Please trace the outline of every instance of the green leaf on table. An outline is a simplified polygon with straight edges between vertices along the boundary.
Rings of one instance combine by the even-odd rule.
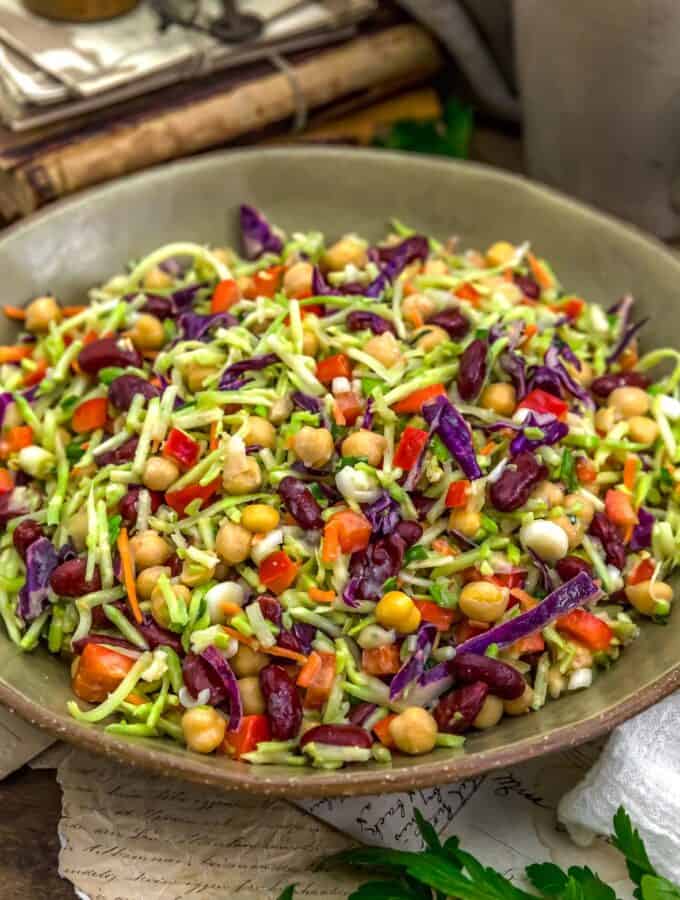
[[[550,897],[560,895],[564,890],[568,881],[568,876],[561,868],[554,864],[550,863],[542,863],[529,865],[525,871],[527,878],[532,885],[542,894]]]
[[[429,849],[435,852],[441,850],[442,846],[438,836],[433,826],[425,820],[420,810],[414,807],[414,813],[417,825],[421,835],[425,843]]]
[[[680,890],[668,880],[662,877],[648,874],[642,876],[641,883],[641,892],[643,900],[680,900]]]
[[[615,891],[601,880],[597,874],[592,871],[589,867],[570,867],[568,871],[569,879],[577,882],[582,890],[583,896],[591,900],[617,900]]]
[[[450,98],[445,104],[443,117],[437,120],[423,121],[406,120],[394,123],[387,134],[376,139],[375,144],[390,149],[417,152],[467,159],[473,126],[473,114],[471,108],[464,105],[454,98]]]
[[[373,881],[363,884],[349,896],[348,900],[431,900],[431,891],[423,886],[409,884],[402,881],[391,880],[389,881]]]
[[[638,831],[634,828],[628,815],[623,807],[619,807],[614,818],[614,833],[612,837],[612,843],[625,857],[629,876],[632,882],[637,886],[634,895],[638,900],[642,900],[641,882],[644,875],[657,876],[657,872],[652,865],[647,854],[646,849]]]
[[[294,900],[294,893],[296,885],[292,884],[287,886],[279,896],[277,900]]]

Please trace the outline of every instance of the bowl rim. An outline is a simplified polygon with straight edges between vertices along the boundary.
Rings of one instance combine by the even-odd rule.
[[[544,734],[535,734],[506,745],[466,755],[464,751],[441,759],[393,770],[389,768],[351,768],[296,776],[296,769],[281,775],[281,767],[270,778],[260,769],[256,778],[249,765],[229,769],[212,764],[212,757],[174,754],[136,741],[122,738],[56,713],[23,695],[20,690],[0,679],[0,702],[29,722],[68,743],[133,766],[197,783],[256,794],[292,798],[368,795],[431,787],[476,776],[602,737],[620,723],[650,707],[680,687],[680,659],[665,672],[632,694],[577,722],[559,726]],[[538,197],[566,207],[661,255],[680,273],[680,260],[658,239],[636,227],[521,175],[482,163],[448,159],[424,154],[414,155],[396,151],[301,146],[218,150],[125,176],[65,198],[34,213],[0,233],[0,244],[25,234],[54,217],[71,214],[98,199],[115,194],[122,184],[171,182],[176,173],[214,167],[223,159],[235,162],[254,158],[279,160],[303,154],[312,165],[315,157],[336,158],[345,162],[350,155],[358,161],[390,158],[416,168],[468,171],[501,184],[511,184]]]

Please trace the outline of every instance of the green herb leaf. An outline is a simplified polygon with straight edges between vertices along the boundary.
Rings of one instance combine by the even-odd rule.
[[[576,477],[574,456],[570,450],[564,449],[563,451],[561,464],[559,472],[559,477],[564,483],[570,493],[575,491],[578,486],[578,481]]]
[[[115,545],[120,532],[122,521],[122,516],[118,514],[108,517],[108,527],[109,541],[112,546]]]
[[[414,545],[407,550],[404,555],[404,561],[406,564],[414,560],[419,560],[426,559],[428,554],[426,548],[421,545]]]
[[[614,818],[614,833],[612,837],[612,843],[625,857],[630,880],[637,886],[634,896],[641,900],[642,896],[641,887],[641,882],[644,875],[658,876],[649,859],[643,842],[638,832],[632,825],[630,818],[623,807],[619,807]]]
[[[277,900],[294,900],[294,893],[296,885],[292,884],[287,886],[279,896]]]
[[[348,900],[430,900],[431,892],[426,887],[404,881],[391,880],[389,881],[374,881],[365,883],[350,895]]]
[[[669,881],[664,878],[647,874],[642,877],[641,884],[642,900],[680,900],[680,890]]]

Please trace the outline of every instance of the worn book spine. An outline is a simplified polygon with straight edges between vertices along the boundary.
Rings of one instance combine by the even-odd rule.
[[[345,97],[359,96],[386,82],[396,82],[403,86],[418,84],[436,72],[442,64],[440,49],[428,32],[416,25],[400,25],[371,35],[355,39],[337,48],[316,54],[311,58],[291,67],[288,73],[280,72],[236,86],[193,103],[140,116],[133,121],[124,121],[103,133],[87,134],[76,140],[34,155],[10,170],[0,173],[0,213],[6,221],[26,215],[48,202],[90,186],[164,162],[223,145],[290,119],[303,104],[310,112]]]

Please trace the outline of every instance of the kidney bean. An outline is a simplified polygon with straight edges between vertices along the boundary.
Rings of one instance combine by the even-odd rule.
[[[311,742],[341,746],[350,746],[370,749],[373,743],[371,736],[364,728],[353,724],[327,724],[314,727],[305,732],[300,741],[301,748]]]
[[[122,411],[129,410],[134,396],[140,394],[147,399],[161,396],[161,390],[142,377],[132,374],[124,374],[114,379],[110,384],[108,390],[108,397],[113,406]]]
[[[182,673],[185,686],[194,699],[198,698],[201,691],[206,689],[210,691],[209,703],[214,706],[218,705],[227,699],[227,691],[219,677],[212,667],[200,656],[193,654],[187,654],[182,663]]]
[[[469,402],[476,398],[480,391],[486,375],[487,363],[487,344],[485,340],[477,339],[471,342],[464,352],[460,360],[457,382],[458,390],[462,399]]]
[[[355,310],[349,313],[346,320],[348,330],[353,332],[363,330],[371,330],[376,336],[386,332],[394,333],[395,329],[391,322],[376,314],[366,311]]]
[[[78,363],[82,371],[91,375],[96,375],[101,369],[111,367],[119,367],[124,368],[129,366],[140,367],[142,363],[142,357],[136,349],[122,345],[120,338],[111,337],[96,340],[85,346],[81,351],[78,357]]]
[[[416,512],[420,518],[424,518],[430,510],[436,501],[434,498],[427,497],[421,492],[414,491],[410,495]]]
[[[458,310],[452,308],[441,311],[432,316],[427,320],[428,324],[436,325],[444,329],[453,340],[461,339],[468,333],[470,326],[469,320]]]
[[[351,724],[361,726],[366,720],[377,708],[376,704],[368,702],[361,702],[352,707],[349,713],[349,717]]]
[[[127,526],[134,525],[137,519],[137,505],[140,487],[131,487],[118,503],[118,511]],[[149,491],[151,503],[151,512],[155,513],[163,501],[163,493],[155,491]]]
[[[171,299],[160,295],[150,294],[147,298],[142,310],[147,313],[154,315],[157,318],[162,320],[170,317],[174,315],[174,308]]]
[[[540,288],[536,281],[528,275],[514,274],[514,282],[521,290],[525,296],[531,299],[538,299],[540,295]]]
[[[469,729],[479,713],[489,691],[488,686],[482,680],[474,683],[458,688],[441,698],[434,710],[433,714],[440,732],[455,734],[461,734]]]
[[[515,510],[524,505],[527,501],[532,490],[537,483],[548,476],[547,467],[538,461],[530,451],[524,451],[513,458],[512,462],[508,464],[500,476],[489,488],[489,497],[494,507],[500,511],[506,512]]]
[[[290,740],[298,734],[302,720],[302,705],[295,684],[281,665],[270,664],[260,671],[260,686],[263,693],[270,722],[272,739],[277,740]]]
[[[604,399],[617,388],[624,386],[632,386],[646,389],[650,384],[649,378],[641,373],[632,371],[600,376],[591,383],[590,389],[593,394],[599,398]]]
[[[420,539],[423,533],[423,528],[416,522],[409,520],[402,520],[397,526],[395,530],[397,535],[406,543],[407,548],[410,547]]]
[[[407,547],[405,540],[396,532],[371,544],[363,550],[353,553],[350,558],[349,569],[351,580],[355,580],[356,586],[355,597],[359,600],[374,600],[379,599],[383,583],[389,578],[397,575],[401,568],[405,551]]]
[[[6,526],[9,521],[13,518],[28,513],[28,509],[17,504],[13,499],[13,491],[9,491],[0,494],[0,526]]]
[[[56,594],[63,597],[78,597],[101,589],[101,579],[99,571],[95,568],[92,578],[87,580],[85,576],[86,572],[86,558],[76,558],[63,563],[54,569],[50,578],[50,585]]]
[[[283,649],[295,652],[295,653],[304,654],[304,649],[295,633],[282,628],[277,637],[277,646]],[[278,663],[284,666],[293,665],[295,660],[283,658],[279,658]]]
[[[13,535],[13,542],[16,549],[22,558],[25,559],[26,551],[31,544],[38,539],[44,536],[44,532],[42,526],[33,520],[28,519],[21,522],[16,528]]]
[[[262,594],[257,599],[263,616],[278,626],[281,626],[282,611],[281,606],[276,598],[267,594]]]
[[[487,685],[490,693],[507,700],[515,699],[522,695],[525,689],[525,681],[519,672],[511,666],[501,661],[489,657],[471,653],[460,653],[454,657],[451,663],[450,670],[456,682],[465,685],[483,682]]]
[[[603,546],[605,553],[607,562],[621,570],[624,568],[626,559],[626,550],[618,531],[615,525],[609,520],[604,512],[599,512],[595,514],[589,529],[589,533],[599,539]]]
[[[321,514],[321,509],[311,492],[300,479],[290,476],[286,476],[279,485],[278,491],[286,508],[302,528],[314,530],[323,528],[323,520]]]
[[[97,465],[102,467],[108,465],[116,465],[131,461],[135,455],[138,443],[138,436],[133,436],[118,447],[100,454],[95,454],[94,458]]]
[[[592,575],[592,567],[588,562],[581,558],[574,556],[567,556],[557,562],[555,567],[561,579],[565,582],[571,579],[582,572]]]

